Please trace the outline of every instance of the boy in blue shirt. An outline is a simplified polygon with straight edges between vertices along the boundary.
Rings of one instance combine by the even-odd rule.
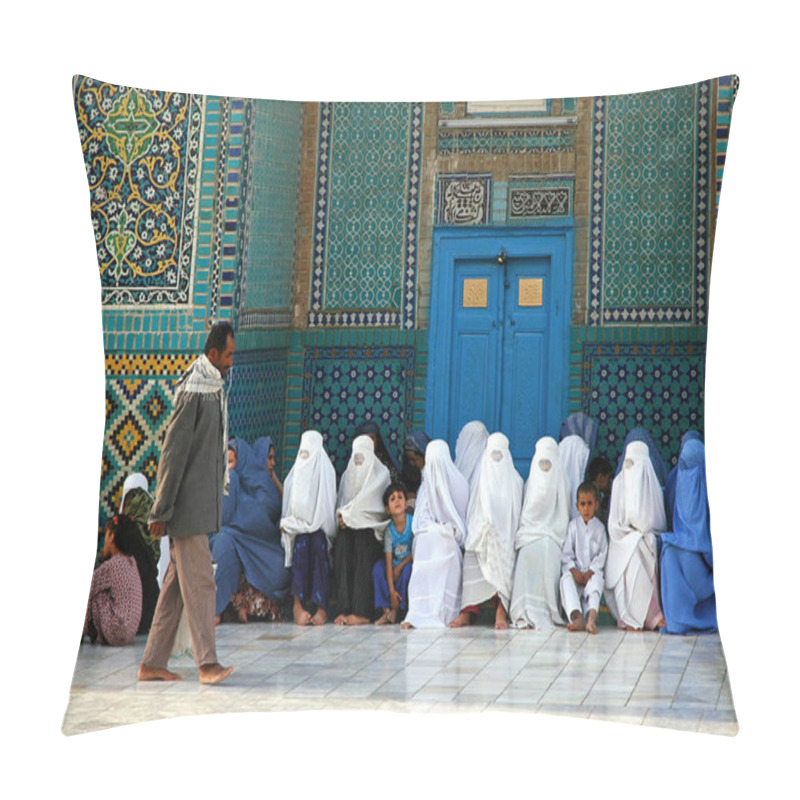
[[[386,490],[383,497],[384,506],[391,520],[384,533],[384,546],[385,560],[376,561],[373,570],[373,576],[376,608],[381,610],[382,614],[375,624],[379,625],[396,623],[398,610],[408,610],[408,585],[412,569],[412,515],[406,511],[408,506],[406,491],[403,485],[393,481]]]

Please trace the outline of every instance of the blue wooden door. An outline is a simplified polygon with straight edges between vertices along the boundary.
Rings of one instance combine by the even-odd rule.
[[[481,419],[490,431],[502,431],[509,439],[516,468],[526,478],[537,439],[544,435],[557,435],[567,407],[571,242],[571,231],[529,233],[513,232],[465,235],[442,231],[435,236],[426,422],[430,435],[447,439],[453,449],[460,429],[470,420]]]

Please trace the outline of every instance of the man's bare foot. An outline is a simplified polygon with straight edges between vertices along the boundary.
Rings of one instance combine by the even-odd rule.
[[[567,630],[574,632],[582,632],[586,630],[583,617],[580,611],[576,610],[570,614],[570,621],[567,626]]]
[[[225,680],[232,672],[234,668],[232,665],[226,668],[218,663],[199,666],[199,679],[201,684],[216,684]]]
[[[328,616],[326,610],[319,606],[317,610],[311,619],[311,625],[316,626],[321,626],[326,624],[328,620]]]
[[[598,634],[598,629],[596,623],[596,618],[597,612],[592,608],[588,613],[587,618],[586,629],[589,634]]]
[[[299,597],[295,596],[293,604],[293,617],[295,624],[302,626],[310,625],[311,619],[311,614],[303,607]]]
[[[501,602],[498,601],[496,612],[495,626],[495,630],[508,630],[508,618],[507,613]]]
[[[369,624],[370,620],[368,618],[354,614],[351,614],[346,617],[345,625],[352,626],[362,625]]]
[[[341,613],[335,618],[334,623],[335,625],[340,626],[346,625],[346,621],[347,615],[343,613]]]
[[[405,621],[400,625],[400,629],[404,631],[412,629],[414,626],[410,623],[406,621]]]
[[[381,626],[390,623],[389,617],[389,613],[390,613],[389,609],[383,609],[383,612],[380,618],[376,620],[374,624],[377,626]]]
[[[173,681],[182,680],[181,676],[166,669],[152,668],[142,663],[139,667],[138,672],[138,681]]]
[[[471,624],[471,616],[470,612],[466,611],[462,611],[449,625],[450,628],[456,628],[470,626]]]

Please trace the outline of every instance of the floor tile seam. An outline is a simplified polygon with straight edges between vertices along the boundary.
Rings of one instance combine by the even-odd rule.
[[[674,702],[676,698],[679,694],[685,678],[687,677],[687,672],[696,648],[697,646],[697,637],[694,637],[694,641],[683,671],[682,670],[681,676],[673,696],[672,702]],[[719,698],[719,692],[716,697]]]

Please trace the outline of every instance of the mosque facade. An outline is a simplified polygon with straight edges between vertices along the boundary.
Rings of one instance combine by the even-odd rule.
[[[628,429],[641,424],[655,437],[667,462],[676,462],[681,435],[688,429],[703,430],[703,395],[711,256],[736,77],[731,76],[644,94],[490,104],[465,102],[301,103],[144,91],[76,77],[74,95],[87,173],[101,281],[106,372],[106,422],[100,490],[100,521],[115,511],[126,474],[141,470],[152,482],[172,404],[174,382],[202,349],[210,323],[229,319],[236,330],[237,353],[229,381],[230,432],[249,440],[269,434],[276,444],[280,475],[287,474],[304,429],[320,429],[339,473],[345,468],[353,432],[361,421],[373,419],[398,456],[407,430],[418,427],[453,444],[461,424],[476,417],[507,434],[524,478],[537,437],[557,434],[566,414],[581,410],[599,422],[598,452],[615,462]]]

